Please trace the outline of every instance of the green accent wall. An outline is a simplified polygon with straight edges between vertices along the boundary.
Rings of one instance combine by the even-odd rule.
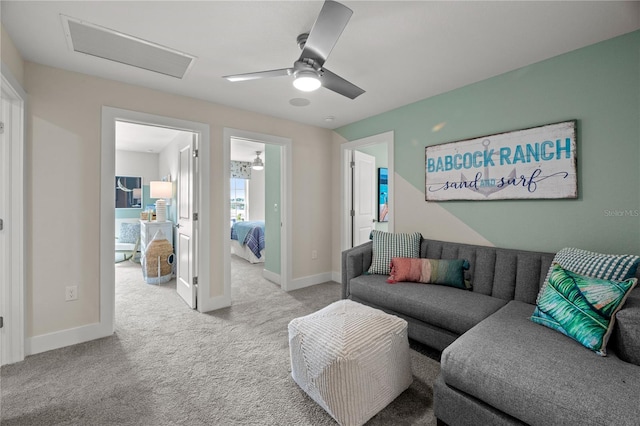
[[[335,131],[350,141],[392,130],[395,134],[395,172],[424,193],[425,166],[424,151],[426,146],[573,119],[577,119],[578,199],[558,200],[452,201],[438,204],[497,246],[534,250],[555,251],[568,246],[603,252],[640,254],[640,31],[636,31],[436,96],[340,128]],[[396,199],[396,209],[403,209],[402,200]]]
[[[388,147],[386,143],[379,144],[357,148],[356,150],[375,157],[376,161],[376,168],[384,167],[388,167],[388,155],[387,151]]]
[[[280,236],[281,210],[281,146],[265,144],[265,149],[265,218],[265,269],[276,274],[281,274],[281,241]],[[277,211],[273,208],[277,204]]]

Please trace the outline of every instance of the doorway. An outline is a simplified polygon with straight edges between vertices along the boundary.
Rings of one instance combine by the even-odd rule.
[[[353,247],[367,241],[371,230],[376,229],[393,233],[394,225],[394,197],[393,184],[394,162],[393,158],[394,144],[394,132],[387,132],[381,134],[341,144],[341,172],[342,189],[341,251]],[[386,173],[387,182],[383,198],[384,208],[380,204],[380,196],[381,180]],[[375,205],[372,212],[370,206],[372,200]]]
[[[223,138],[224,174],[229,177],[229,184],[225,185],[225,218],[223,222],[223,235],[230,236],[223,241],[224,265],[224,294],[231,306],[231,256],[232,244],[230,228],[232,224],[231,208],[234,203],[237,212],[239,204],[238,198],[244,198],[251,193],[251,187],[247,186],[247,190],[242,197],[233,196],[235,202],[231,202],[231,160],[232,144],[234,152],[238,151],[238,146],[244,146],[246,158],[235,158],[250,163],[257,158],[260,151],[260,161],[264,163],[264,195],[254,202],[254,217],[259,219],[264,215],[265,229],[265,253],[263,277],[274,283],[279,284],[283,290],[288,291],[290,286],[291,266],[289,247],[291,246],[291,194],[292,188],[289,176],[291,168],[291,139],[234,129],[225,128]],[[251,202],[248,207],[248,216],[251,220]],[[236,211],[236,220],[242,219],[242,211],[239,218]]]
[[[24,143],[25,127],[24,114],[26,94],[7,69],[2,67],[0,90],[0,240],[0,322],[0,365],[23,361],[25,351],[25,328],[24,319],[25,315],[24,290],[25,265],[24,224]]]
[[[127,245],[134,244],[133,251],[137,250],[140,254],[132,252],[128,260],[141,264],[140,277],[141,282],[149,275],[147,282],[162,283],[170,281],[172,277],[164,276],[149,268],[158,262],[144,262],[142,258],[143,246],[148,246],[157,231],[162,230],[164,236],[173,247],[176,291],[191,309],[196,307],[196,296],[192,277],[197,277],[194,264],[195,254],[193,244],[196,235],[192,213],[197,205],[194,188],[195,171],[193,166],[197,159],[193,155],[198,145],[198,134],[178,129],[116,120],[116,156],[115,175],[116,189],[115,232],[117,239],[116,248],[130,249]],[[142,215],[148,215],[155,210],[156,199],[159,194],[154,194],[164,183],[168,192],[161,198],[166,204],[166,220],[159,222],[149,219],[140,221]],[[170,273],[172,268],[163,261],[162,269]],[[117,254],[125,259],[126,252]]]
[[[92,338],[107,336],[114,332],[115,303],[114,268],[115,203],[114,194],[116,122],[120,121],[180,130],[197,134],[201,143],[198,149],[199,174],[195,187],[199,203],[196,245],[196,265],[208,265],[210,230],[210,216],[209,212],[210,198],[208,191],[203,190],[202,182],[209,182],[210,159],[209,148],[210,134],[209,125],[206,124],[103,106],[102,115],[101,177],[100,256],[100,318],[99,329],[93,334]],[[198,302],[197,309],[201,312],[209,311],[218,302],[210,297],[209,268],[203,267],[198,269],[196,293]]]

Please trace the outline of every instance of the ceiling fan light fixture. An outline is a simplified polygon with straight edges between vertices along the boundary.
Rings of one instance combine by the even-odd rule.
[[[256,151],[257,156],[256,157],[253,162],[251,167],[252,167],[253,170],[263,170],[264,168],[264,164],[262,160],[260,158],[261,151]]]
[[[294,87],[300,91],[309,92],[317,90],[321,87],[321,83],[319,77],[316,72],[308,70],[304,70],[296,73],[295,78],[293,82]]]

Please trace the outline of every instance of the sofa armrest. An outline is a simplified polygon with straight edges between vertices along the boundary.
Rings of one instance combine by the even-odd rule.
[[[616,314],[611,344],[618,357],[624,361],[640,366],[640,288],[635,288],[629,295],[623,307]]]
[[[349,284],[351,279],[361,275],[368,271],[372,261],[372,242],[368,242],[342,252],[342,299],[348,298],[350,291]]]

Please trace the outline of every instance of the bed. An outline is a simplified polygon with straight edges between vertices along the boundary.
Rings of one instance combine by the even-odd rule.
[[[265,221],[240,221],[233,224],[231,228],[231,253],[243,258],[251,263],[261,263],[265,262],[265,256],[264,252],[265,246]]]

